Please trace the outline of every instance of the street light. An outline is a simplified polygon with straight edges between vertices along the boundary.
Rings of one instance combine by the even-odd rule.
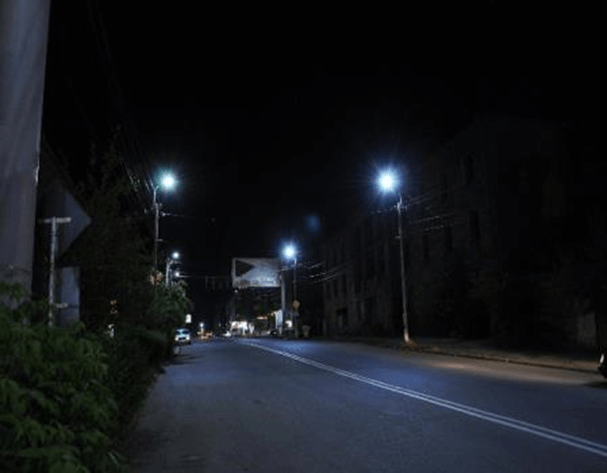
[[[170,190],[174,188],[176,184],[176,180],[172,174],[166,174],[162,176],[159,184],[153,184],[153,209],[155,217],[154,250],[154,275],[157,272],[158,258],[159,225],[160,211],[161,204],[157,200],[157,193],[160,188],[167,190]]]
[[[405,344],[410,342],[408,326],[406,287],[405,258],[404,257],[404,234],[402,224],[403,201],[401,192],[397,190],[399,199],[397,204],[398,224],[398,234],[400,254],[401,278],[402,305],[403,331],[403,337]],[[381,173],[377,181],[380,188],[383,192],[389,192],[396,191],[399,187],[399,180],[397,175],[393,170],[388,170]]]
[[[165,280],[165,284],[167,288],[170,284],[169,282],[170,276],[170,269],[171,265],[176,263],[179,259],[181,255],[177,252],[173,252],[172,256],[167,258],[166,261]]]
[[[298,313],[299,302],[297,300],[297,279],[296,275],[297,259],[297,251],[296,247],[292,244],[288,244],[283,250],[283,255],[285,259],[294,261],[293,270],[293,295],[292,308],[295,310],[292,313],[292,322],[294,330],[294,335],[296,339],[298,337],[298,333],[296,320]]]

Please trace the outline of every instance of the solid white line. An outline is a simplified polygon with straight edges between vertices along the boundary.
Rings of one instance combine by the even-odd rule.
[[[607,458],[607,445],[602,444],[516,419],[486,411],[397,386],[350,372],[287,352],[270,348],[251,342],[238,342],[292,359],[301,363],[370,385],[458,412],[473,417],[528,433],[595,454]]]

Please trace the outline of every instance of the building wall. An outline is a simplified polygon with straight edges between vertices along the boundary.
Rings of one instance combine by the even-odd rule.
[[[409,177],[415,185],[406,184],[404,225],[406,248],[407,295],[411,336],[490,336],[498,332],[506,322],[524,331],[528,320],[539,310],[533,288],[544,283],[551,264],[535,254],[544,251],[544,238],[556,238],[567,230],[562,219],[567,205],[565,187],[567,172],[562,155],[559,126],[541,121],[495,116],[480,116],[441,146],[421,157],[410,169]],[[360,218],[325,243],[324,252],[327,273],[324,293],[328,329],[330,333],[369,333],[373,327],[395,334],[402,331],[399,258],[395,210]],[[473,288],[487,273],[503,271],[518,281],[510,290],[529,289],[529,296],[503,310],[496,310],[483,301],[469,297]],[[566,319],[566,314],[543,314],[535,328]],[[589,323],[579,323],[578,338],[590,339]]]
[[[326,271],[323,290],[325,305],[326,330],[328,334],[389,334],[395,332],[395,268],[398,255],[395,251],[395,245],[390,243],[396,233],[393,214],[387,213],[366,216],[325,242],[323,250]]]
[[[528,251],[542,231],[547,197],[542,194],[547,182],[556,175],[550,171],[559,161],[558,127],[549,123],[483,115],[426,158],[419,172],[424,175],[419,195],[409,207],[407,227],[411,256],[409,272],[412,287],[413,323],[420,332],[444,335],[454,335],[467,317],[475,317],[473,324],[468,319],[467,326],[475,325],[479,336],[489,335],[500,324],[492,313],[461,314],[471,310],[465,297],[479,271],[499,268],[502,263],[511,273],[537,271],[542,268],[532,268]],[[449,289],[443,305],[432,301]]]

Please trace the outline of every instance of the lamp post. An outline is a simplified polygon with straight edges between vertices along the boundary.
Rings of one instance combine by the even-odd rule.
[[[297,263],[297,250],[293,244],[289,244],[284,248],[283,252],[283,256],[288,260],[294,260],[293,271],[293,294],[291,318],[293,326],[295,339],[298,337],[297,320],[299,301],[297,301],[297,275],[296,271]]]
[[[402,221],[402,215],[404,206],[403,202],[402,193],[398,192],[399,199],[397,203],[398,227],[398,234],[400,258],[401,280],[402,304],[403,336],[404,343],[409,343],[410,341],[408,326],[407,304],[406,285],[405,256],[404,258],[404,235]],[[395,190],[399,184],[396,175],[390,171],[385,171],[379,176],[378,181],[379,186],[382,191],[387,192]]]
[[[166,262],[165,279],[165,283],[166,287],[170,287],[170,269],[171,265],[175,263],[179,260],[180,256],[181,255],[177,252],[173,252],[172,256],[171,257],[167,257]]]
[[[167,190],[174,188],[176,182],[174,178],[171,174],[165,174],[162,178],[159,184],[153,184],[153,208],[155,220],[154,229],[154,275],[157,271],[158,259],[159,226],[160,210],[161,204],[157,200],[157,190],[162,187]]]

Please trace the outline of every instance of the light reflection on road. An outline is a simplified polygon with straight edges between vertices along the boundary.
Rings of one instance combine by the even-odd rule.
[[[441,356],[438,360],[434,360],[427,358],[423,363],[430,366],[452,370],[463,371],[467,373],[487,377],[522,381],[574,385],[580,385],[595,381],[599,381],[602,379],[599,374],[595,375],[591,373],[578,372],[571,370],[566,370],[533,366],[515,363],[509,364],[509,363],[461,358],[456,361]],[[435,354],[431,357],[437,357]]]

